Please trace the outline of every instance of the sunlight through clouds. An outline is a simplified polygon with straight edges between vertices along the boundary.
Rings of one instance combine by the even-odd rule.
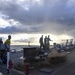
[[[15,40],[20,36],[18,40],[17,41],[21,42],[21,40],[23,41],[25,37],[26,40],[25,34],[27,37],[27,38],[35,36],[35,35],[32,34],[36,34],[37,38],[36,36],[36,42],[43,33],[44,35],[50,33],[48,34],[52,34],[51,37],[51,39],[56,40],[60,39],[60,40],[64,38],[65,39],[69,39],[73,37],[74,39],[75,35],[75,0],[0,0],[0,34],[7,34],[16,35],[17,33],[17,36],[12,38]],[[23,36],[21,35],[18,34],[23,34]],[[31,34],[33,35],[30,35]],[[40,35],[37,35],[38,34]]]
[[[0,18],[0,28],[4,28],[10,25],[9,24],[7,21],[6,21]]]

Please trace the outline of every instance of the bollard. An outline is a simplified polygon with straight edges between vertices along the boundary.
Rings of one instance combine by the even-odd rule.
[[[26,63],[25,70],[25,75],[29,75],[30,73],[30,64],[28,63]]]

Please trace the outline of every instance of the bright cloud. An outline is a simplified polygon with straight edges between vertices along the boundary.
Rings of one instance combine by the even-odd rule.
[[[46,33],[62,36],[64,33],[65,37],[63,38],[70,38],[69,36],[73,37],[74,39],[75,31],[75,0],[0,0],[0,34],[22,34],[20,33],[27,34],[34,34],[32,33],[41,34],[48,34]],[[19,37],[21,38],[20,39],[22,38],[22,42],[23,41],[23,37]]]
[[[9,23],[6,21],[0,18],[0,26],[1,28],[5,28],[5,27],[9,26]]]

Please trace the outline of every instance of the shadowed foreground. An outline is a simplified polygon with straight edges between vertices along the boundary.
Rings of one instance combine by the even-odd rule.
[[[71,52],[71,53],[67,55],[67,64],[66,62],[63,66],[59,66],[61,67],[55,69],[53,72],[49,73],[42,72],[38,70],[34,71],[36,72],[30,73],[32,75],[36,74],[34,75],[75,75],[75,50],[74,50],[72,51]],[[7,75],[6,72],[6,65],[0,65],[0,72],[4,73],[3,74],[3,75]],[[11,75],[23,75],[25,74],[17,71],[12,70],[12,74],[8,74]],[[15,52],[14,56],[16,54]]]

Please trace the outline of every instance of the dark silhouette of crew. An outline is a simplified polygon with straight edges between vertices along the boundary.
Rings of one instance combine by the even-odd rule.
[[[43,35],[42,35],[39,40],[40,45],[40,49],[43,49],[44,44],[43,43]]]
[[[44,48],[45,50],[49,50],[50,48],[50,42],[51,40],[49,35],[47,36],[45,36],[44,41]]]
[[[45,36],[44,41],[44,48],[46,51],[47,47],[47,36]]]
[[[50,47],[50,42],[51,40],[49,35],[48,34],[47,41],[47,49],[51,48]]]

